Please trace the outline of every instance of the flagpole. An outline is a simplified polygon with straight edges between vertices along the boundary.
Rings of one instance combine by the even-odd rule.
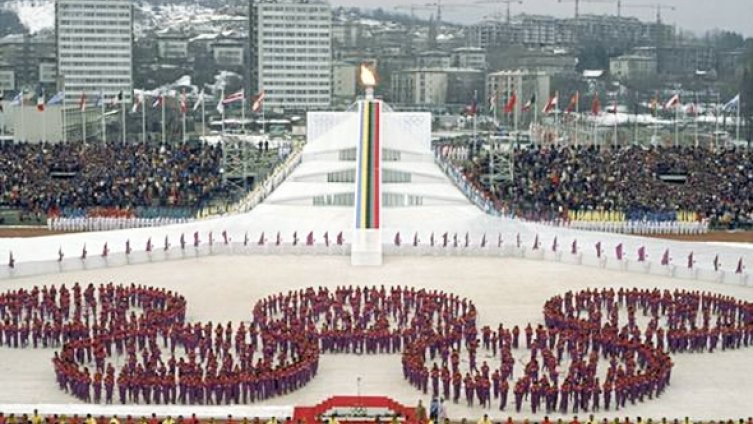
[[[735,141],[739,141],[740,139],[740,127],[741,123],[740,112],[742,104],[742,98],[738,96],[738,101],[736,107],[736,136]]]
[[[106,111],[104,94],[103,91],[100,91],[101,113],[102,136],[102,140],[104,145],[106,145],[106,126],[105,115]]]
[[[82,108],[80,108],[82,119],[82,135],[84,144],[88,143],[87,142],[86,129],[86,118],[85,113],[86,115],[86,108],[85,110],[87,98],[84,98],[84,103]]]
[[[20,101],[21,109],[21,127],[20,125],[21,132],[24,136],[24,139],[26,139],[25,124],[25,112],[24,95],[24,91],[22,88],[21,93]],[[17,134],[15,137],[18,138]]]
[[[201,100],[202,118],[202,138],[206,138],[206,123],[205,104],[205,100],[203,96],[202,96]]]
[[[575,107],[576,111],[575,126],[575,146],[578,147],[579,143],[579,121],[580,117],[579,112],[579,91],[576,91],[576,103]]]
[[[142,113],[142,145],[146,145],[146,95],[142,93],[142,99],[141,103]]]
[[[618,146],[618,127],[617,106],[618,108],[617,98],[618,94],[616,93],[615,92],[614,108],[613,112],[614,120],[614,143],[615,150]]]
[[[185,144],[187,140],[186,137],[186,113],[187,112],[183,111],[182,116],[182,131],[183,133],[182,142]]]
[[[474,100],[475,104],[474,108],[477,110],[474,110],[472,123],[473,129],[473,153],[475,153],[477,148],[477,118],[476,120],[478,106],[477,103],[478,96],[478,92],[476,89],[474,92]],[[472,154],[471,157],[472,159]]]
[[[717,95],[717,100],[715,108],[715,122],[714,143],[714,147],[718,149],[718,142],[719,122],[719,115],[721,104],[720,106],[721,100],[721,95],[719,92]]]
[[[560,131],[559,124],[559,95],[558,91],[556,92],[555,93],[555,98],[556,104],[554,105],[555,115],[555,131],[554,144],[556,145],[558,144],[559,134],[559,129]]]
[[[166,116],[165,109],[166,97],[163,92],[161,96],[161,110],[162,132],[162,144],[165,145],[166,143],[166,122],[165,114]]]
[[[221,133],[224,137],[225,133],[225,107],[223,103],[224,101],[224,87],[221,92],[220,103],[222,105],[221,110]]]
[[[63,95],[62,102],[62,139],[63,143],[67,143],[67,130],[66,107],[66,94],[64,86],[63,85],[62,97]]]
[[[242,129],[241,133],[245,135],[245,106],[246,102],[245,93],[245,88],[243,91],[243,97],[241,101],[242,109],[241,128]]]
[[[125,100],[125,96],[124,93],[121,99],[121,115],[122,123],[121,121],[122,129],[122,141],[124,145],[127,143],[126,138],[127,134],[126,123],[126,115]]]
[[[674,134],[675,132],[674,143],[675,147],[679,146],[679,130],[678,126],[679,112],[679,106],[680,104],[678,100],[678,103],[673,106],[675,106],[674,123]]]

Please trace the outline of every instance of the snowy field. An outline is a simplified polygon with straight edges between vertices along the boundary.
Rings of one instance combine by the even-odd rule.
[[[474,301],[480,313],[480,326],[502,323],[509,326],[541,322],[541,306],[550,296],[574,289],[612,287],[689,288],[727,294],[753,301],[753,288],[673,279],[555,263],[506,258],[428,257],[388,257],[382,268],[352,268],[347,257],[327,256],[216,256],[210,257],[2,281],[2,290],[36,285],[87,282],[145,283],[180,291],[188,300],[188,320],[239,321],[248,319],[252,305],[258,299],[271,293],[310,286],[324,285],[328,286],[366,284],[407,285],[455,292]],[[700,419],[747,417],[751,412],[753,349],[708,354],[679,354],[672,357],[675,364],[671,386],[661,397],[605,416],[678,417],[689,416]],[[356,378],[362,377],[361,394],[387,395],[410,405],[427,398],[403,381],[399,355],[362,356],[350,355],[323,355],[319,375],[306,387],[292,394],[263,403],[267,406],[314,405],[332,395],[352,395],[357,393]],[[34,403],[57,404],[78,402],[57,389],[50,360],[53,350],[17,350],[0,348],[0,411],[15,403]],[[484,411],[451,405],[449,411],[451,417],[477,419]],[[492,409],[489,414],[494,418],[504,418],[510,413]]]

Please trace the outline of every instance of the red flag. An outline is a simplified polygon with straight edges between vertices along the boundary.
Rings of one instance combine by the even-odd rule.
[[[544,108],[542,112],[545,114],[547,114],[556,109],[558,105],[558,93],[555,93],[555,95],[549,99]]]
[[[261,246],[265,245],[266,241],[264,232],[262,232],[259,239],[257,243],[257,245]]]
[[[45,96],[44,91],[42,91],[37,100],[37,110],[40,112],[44,112],[45,110]]]
[[[623,260],[623,244],[621,243],[616,246],[615,252],[617,260]]]
[[[252,112],[253,112],[257,113],[262,111],[264,99],[265,99],[265,91],[262,90],[259,94],[256,95],[253,103],[252,104]]]
[[[186,95],[185,90],[183,90],[180,101],[180,110],[181,114],[185,115],[187,113],[188,107],[188,101]]]
[[[669,99],[665,105],[665,109],[668,109],[676,107],[680,104],[680,99],[679,94],[675,94],[672,98]]]
[[[579,102],[579,91],[575,91],[577,92],[572,96],[570,101],[566,110],[566,113],[571,113],[575,111]]]
[[[664,266],[668,266],[670,262],[669,249],[666,249],[662,257],[661,261],[661,265]]]
[[[601,111],[601,105],[598,92],[594,95],[594,96],[591,107],[591,113],[594,115],[599,115]]]
[[[517,96],[515,92],[513,91],[504,108],[504,112],[505,114],[509,114],[513,113],[515,106],[517,102]]]
[[[86,111],[87,103],[87,97],[85,92],[82,92],[79,102],[79,108],[81,112],[85,112]]]
[[[401,239],[400,234],[401,233],[397,232],[394,237],[394,245],[399,247],[400,245],[401,247]]]
[[[646,251],[645,246],[641,246],[638,250],[638,262],[645,262],[646,258]]]
[[[306,245],[309,246],[313,246],[315,243],[314,234],[312,230],[307,236]]]

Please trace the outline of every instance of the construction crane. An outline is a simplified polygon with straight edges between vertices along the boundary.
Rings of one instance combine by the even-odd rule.
[[[411,18],[416,19],[416,10],[426,10],[433,9],[433,6],[419,5],[414,5],[399,5],[394,7],[394,9],[399,10],[410,10]]]
[[[432,8],[436,7],[437,11],[437,23],[442,23],[442,9],[445,8],[458,7],[462,7],[467,8],[468,4],[459,3],[455,4],[446,3],[442,3],[442,0],[435,0],[435,1],[422,5],[425,7],[432,7]]]
[[[479,4],[506,4],[506,21],[508,25],[511,23],[511,4],[515,3],[516,4],[521,4],[524,2],[521,0],[479,0],[474,3]]]
[[[617,4],[618,6],[618,16],[621,16],[622,8],[645,8],[654,9],[656,12],[656,20],[657,24],[662,24],[662,10],[666,10],[677,11],[676,7],[662,4],[661,3],[649,4],[622,4],[622,0],[618,0]]]
[[[580,3],[613,3],[613,0],[558,0],[559,3],[562,3],[566,1],[570,1],[574,2],[575,9],[574,16],[577,19],[579,16],[579,11]]]

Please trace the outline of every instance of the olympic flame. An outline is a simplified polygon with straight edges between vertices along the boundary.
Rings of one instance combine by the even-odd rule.
[[[361,65],[360,74],[360,80],[362,85],[366,87],[374,87],[376,84],[376,77],[374,73],[370,67],[366,65]]]

